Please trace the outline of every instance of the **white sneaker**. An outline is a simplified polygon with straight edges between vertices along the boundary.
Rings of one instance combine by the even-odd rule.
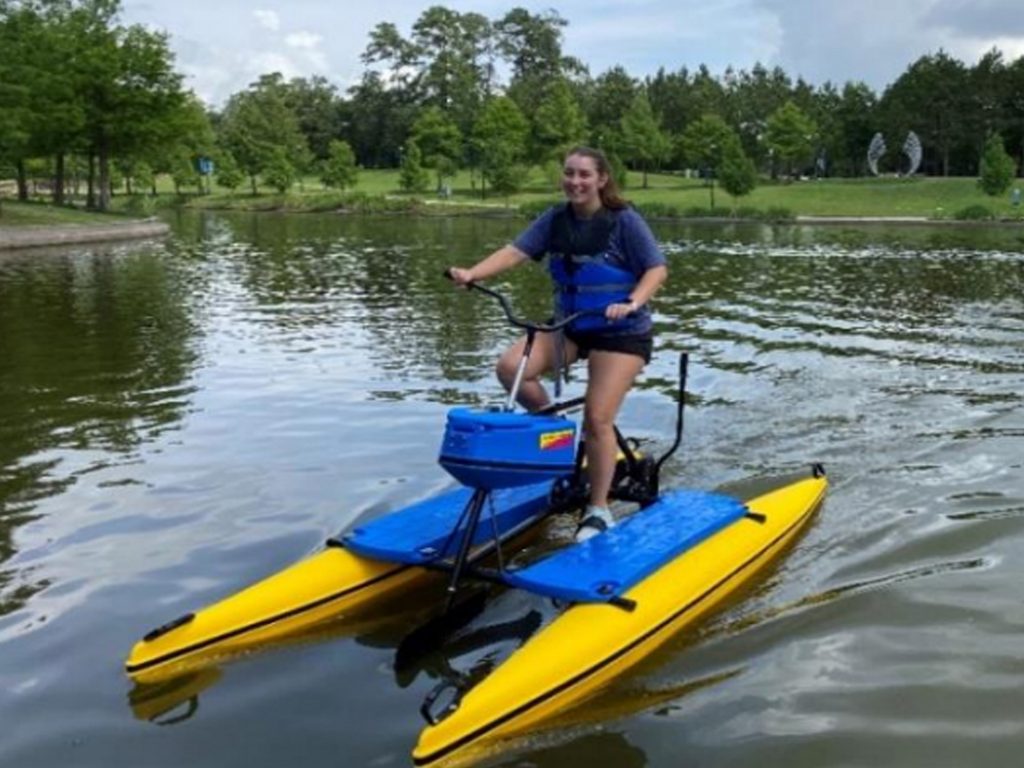
[[[588,505],[580,525],[575,534],[575,541],[579,543],[587,540],[607,530],[615,525],[615,521],[608,508]]]

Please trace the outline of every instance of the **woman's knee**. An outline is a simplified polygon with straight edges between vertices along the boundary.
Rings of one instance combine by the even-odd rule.
[[[521,358],[521,352],[514,347],[506,350],[499,358],[495,367],[495,372],[498,379],[506,388],[511,387],[517,374]]]
[[[587,435],[599,438],[614,434],[614,422],[615,414],[607,412],[605,409],[598,409],[586,408],[584,416],[584,428]]]
[[[507,359],[507,355],[502,355],[498,360],[495,366],[495,373],[498,381],[507,387],[514,381],[515,371],[515,366]]]

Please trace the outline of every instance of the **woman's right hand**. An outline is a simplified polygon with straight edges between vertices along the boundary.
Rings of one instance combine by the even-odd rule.
[[[470,269],[466,269],[455,267],[450,267],[448,273],[452,280],[455,284],[464,287],[473,281],[472,272]]]

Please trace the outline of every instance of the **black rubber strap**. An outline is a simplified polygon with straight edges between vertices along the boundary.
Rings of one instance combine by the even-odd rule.
[[[605,520],[600,517],[592,514],[584,519],[577,530],[577,534],[584,528],[591,528],[595,530],[599,533],[602,533],[607,530],[609,526]]]

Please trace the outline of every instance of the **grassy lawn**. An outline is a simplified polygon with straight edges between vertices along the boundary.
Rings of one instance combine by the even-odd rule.
[[[919,177],[910,179],[831,179],[772,183],[764,179],[750,196],[735,201],[721,189],[715,189],[716,209],[751,208],[764,211],[775,208],[787,209],[796,215],[827,216],[913,216],[935,218],[953,218],[956,213],[970,206],[982,205],[1001,218],[1022,218],[1024,212],[1011,206],[1008,194],[995,198],[982,194],[974,178],[942,178]],[[524,203],[559,199],[561,195],[556,182],[535,170],[522,191],[508,198],[491,194],[481,197],[478,178],[474,186],[468,172],[460,172],[450,183],[453,196],[447,201],[439,200],[433,190],[414,196],[400,191],[398,170],[361,170],[356,191],[372,196],[419,197],[431,205],[466,204],[516,208]],[[709,190],[703,181],[670,174],[649,174],[647,188],[642,188],[642,174],[630,173],[625,196],[639,205],[652,204],[674,208],[681,214],[693,214],[697,208],[710,209]],[[328,199],[337,192],[325,191],[317,180],[311,178],[304,181],[302,193],[296,188],[286,197],[290,201],[296,197]],[[231,197],[239,203],[254,200],[247,190],[240,189]],[[216,189],[209,203],[216,204]],[[295,207],[297,201],[282,207]]]
[[[95,226],[124,221],[126,217],[116,214],[100,214],[88,211],[54,206],[41,202],[20,203],[5,199],[0,204],[0,227],[63,226]]]
[[[481,194],[479,180],[464,170],[450,180],[451,198],[441,200],[433,190],[413,195],[400,190],[398,169],[363,169],[355,189],[344,192],[325,189],[316,177],[307,177],[284,196],[262,186],[254,197],[248,183],[231,192],[214,184],[211,195],[197,196],[190,189],[182,199],[177,196],[169,179],[161,179],[158,184],[159,199],[137,198],[133,213],[144,215],[137,204],[142,199],[146,206],[182,204],[200,208],[303,211],[331,211],[344,208],[372,212],[445,212],[456,208],[467,213],[479,209],[517,211],[522,204],[538,205],[562,198],[555,177],[535,168],[521,191],[510,197]],[[982,206],[998,218],[1024,220],[1024,211],[1011,205],[1009,193],[997,198],[983,195],[973,178],[831,179],[784,182],[762,181],[752,194],[735,201],[721,189],[715,189],[715,214],[726,215],[735,208],[762,212],[783,210],[798,216],[902,217],[957,218],[957,213],[971,206]],[[642,174],[631,172],[625,196],[654,215],[691,216],[710,213],[710,191],[703,181],[673,174],[649,174],[647,189],[642,187]],[[58,223],[88,223],[96,221],[96,213],[3,202],[0,226]],[[114,210],[125,209],[130,199],[123,194],[114,196]]]

